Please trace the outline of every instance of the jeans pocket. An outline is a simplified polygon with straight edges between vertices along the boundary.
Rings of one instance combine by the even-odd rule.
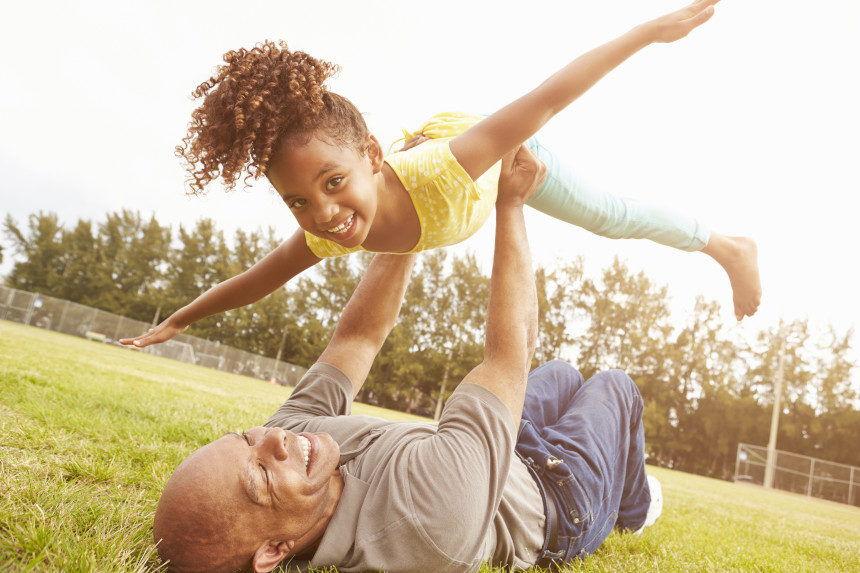
[[[585,554],[590,554],[597,550],[603,542],[610,534],[617,520],[617,512],[613,511],[593,527],[589,531],[585,539],[585,543],[582,549]]]
[[[556,488],[560,495],[561,509],[564,514],[564,519],[570,523],[575,528],[587,527],[593,519],[590,499],[578,480],[572,473],[565,473],[567,474],[559,477],[553,476]]]

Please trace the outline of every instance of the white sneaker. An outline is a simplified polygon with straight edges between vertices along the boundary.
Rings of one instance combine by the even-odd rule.
[[[647,481],[650,492],[651,499],[646,516],[646,519],[642,527],[635,532],[635,534],[641,534],[645,527],[652,526],[662,513],[663,503],[662,487],[658,479],[651,475],[647,475]]]

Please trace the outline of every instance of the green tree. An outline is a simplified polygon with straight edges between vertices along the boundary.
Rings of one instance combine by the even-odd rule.
[[[231,254],[221,231],[216,229],[211,219],[200,219],[190,231],[180,224],[178,236],[179,245],[170,251],[164,298],[164,307],[170,314],[185,305],[216,284],[230,277]],[[200,320],[189,328],[188,333],[212,340],[220,340],[229,325],[229,320],[222,314]]]
[[[831,326],[817,346],[816,370],[820,373],[815,382],[815,387],[817,394],[817,408],[819,412],[824,413],[839,411],[856,406],[859,397],[856,386],[852,384],[852,373],[856,365],[850,357],[852,346],[853,328],[848,329],[842,336]]]
[[[673,395],[672,404],[678,418],[677,432],[672,439],[672,464],[686,470],[708,475],[724,472],[726,468],[733,465],[738,440],[733,428],[720,431],[720,426],[729,414],[730,406],[737,396],[739,374],[745,367],[737,355],[735,343],[725,336],[719,305],[715,302],[707,302],[699,296],[687,321],[665,348],[665,353],[669,358],[663,367],[665,387],[670,388]]]
[[[366,252],[349,256],[324,259],[305,275],[289,283],[285,292],[286,314],[290,319],[282,359],[301,365],[309,365],[315,362],[330,339],[342,311],[359,281],[372,256]]]
[[[54,295],[62,284],[63,259],[62,236],[63,230],[55,213],[40,211],[29,216],[26,230],[19,227],[16,221],[8,213],[4,221],[4,234],[12,244],[12,250],[23,259],[16,261],[7,279],[9,286],[20,289]]]
[[[426,280],[424,298],[420,303],[423,314],[423,324],[418,336],[426,362],[425,369],[427,376],[421,386],[422,391],[434,401],[433,416],[438,417],[445,402],[460,381],[483,357],[484,329],[489,288],[489,278],[483,274],[473,253],[455,258],[450,262],[449,271],[445,271],[446,256],[434,254],[425,261],[422,273]]]
[[[235,347],[272,357],[276,357],[283,341],[285,347],[295,345],[301,338],[295,317],[290,314],[287,290],[280,288],[253,304],[225,313],[222,322],[225,336],[222,341]],[[234,236],[232,257],[230,258],[229,275],[234,276],[246,270],[279,245],[280,241],[276,236],[273,229],[269,228],[265,234],[259,230],[247,233],[239,229]],[[284,340],[285,329],[288,336]]]
[[[580,350],[579,368],[587,378],[600,370],[619,367],[635,379],[640,374],[657,372],[665,367],[664,348],[672,331],[666,286],[658,286],[651,282],[643,272],[632,274],[624,263],[617,259],[603,271],[599,283],[587,278],[583,281],[582,290],[575,304],[588,315],[589,319],[586,330],[576,339]]]
[[[582,314],[582,308],[576,303],[583,286],[583,259],[579,258],[566,262],[557,261],[552,270],[539,266],[536,270],[536,289],[538,301],[538,344],[532,364],[532,368],[556,358],[561,358],[567,347],[573,343],[577,316]]]
[[[826,459],[853,465],[860,465],[860,449],[856,447],[857,436],[860,436],[860,412],[857,408],[858,396],[857,388],[853,383],[852,374],[856,365],[850,357],[852,346],[853,329],[849,329],[843,334],[839,334],[831,325],[817,343],[816,369],[817,373],[814,382],[816,397],[814,404],[815,417],[811,422],[810,437],[816,456]]]
[[[147,222],[138,212],[123,209],[121,212],[109,213],[104,222],[99,225],[98,238],[98,249],[101,264],[97,267],[98,287],[97,306],[106,310],[148,322],[152,320],[163,300],[166,285],[164,276],[168,262],[172,234],[170,228],[159,224],[153,214]]]
[[[98,239],[95,235],[91,221],[80,219],[73,229],[63,231],[61,243],[63,268],[62,273],[62,282],[55,294],[57,297],[90,306],[103,307],[104,303],[103,293],[109,286],[109,282],[104,279],[105,275],[102,271],[105,263]]]

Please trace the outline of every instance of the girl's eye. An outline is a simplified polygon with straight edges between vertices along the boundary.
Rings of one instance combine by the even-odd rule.
[[[268,485],[269,480],[268,478],[268,474],[265,467],[261,464],[260,463],[260,467],[262,471],[266,484]]]
[[[293,199],[288,201],[288,207],[291,209],[297,209],[303,206],[304,206],[306,201],[303,199]]]
[[[244,431],[241,435],[243,439],[244,439],[249,446],[251,445],[250,441],[246,433]]]
[[[342,182],[343,178],[344,177],[338,176],[332,178],[327,181],[326,186],[327,190],[331,190]]]

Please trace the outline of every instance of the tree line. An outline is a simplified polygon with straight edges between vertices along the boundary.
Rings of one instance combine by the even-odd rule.
[[[605,368],[622,368],[639,386],[645,403],[646,448],[653,464],[725,479],[733,475],[737,443],[767,444],[774,388],[782,353],[784,379],[778,448],[847,464],[860,465],[860,412],[850,356],[853,331],[815,330],[804,319],[768,327],[746,341],[721,320],[718,303],[699,298],[680,323],[668,310],[668,289],[616,259],[596,277],[585,276],[582,258],[536,268],[540,337],[534,365],[559,357],[576,365],[586,378]],[[169,315],[213,285],[249,267],[281,242],[273,230],[237,231],[230,242],[209,218],[175,229],[132,211],[108,213],[103,221],[80,220],[66,228],[55,213],[32,213],[23,227],[8,214],[4,220],[5,256],[13,255],[15,263],[5,282],[8,286],[54,296],[148,322]],[[406,294],[399,322],[384,346],[358,399],[368,403],[433,417],[457,384],[481,359],[489,279],[473,255],[453,256],[443,249],[421,254]],[[187,333],[255,352],[304,366],[312,364],[324,348],[340,314],[371,257],[365,254],[327,260],[256,304],[199,321]]]

